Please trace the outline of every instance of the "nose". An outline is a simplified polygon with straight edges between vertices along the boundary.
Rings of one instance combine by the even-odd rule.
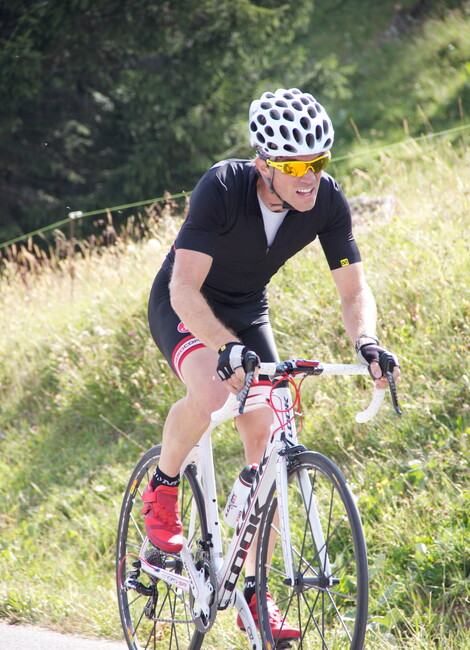
[[[310,180],[317,177],[317,174],[313,171],[312,167],[309,167],[305,173],[304,175],[303,173],[302,179],[309,180]],[[321,174],[321,172],[318,173]]]

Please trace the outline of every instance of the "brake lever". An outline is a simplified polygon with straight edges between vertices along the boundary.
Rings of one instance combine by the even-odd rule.
[[[239,390],[237,394],[237,398],[239,402],[239,406],[238,410],[239,414],[243,414],[246,401],[250,389],[253,381],[254,376],[254,372],[257,364],[257,357],[255,354],[248,352],[245,359],[246,372],[244,385],[242,389]]]
[[[396,385],[393,375],[393,369],[396,364],[393,356],[389,353],[385,353],[380,354],[379,363],[380,367],[384,376],[387,378],[391,396],[393,406],[396,413],[400,415],[403,413],[399,405],[398,400]]]
[[[239,402],[238,410],[239,414],[243,414],[246,401],[253,379],[254,375],[254,371],[250,371],[246,373],[245,382],[243,388],[239,390],[237,394],[237,398]]]

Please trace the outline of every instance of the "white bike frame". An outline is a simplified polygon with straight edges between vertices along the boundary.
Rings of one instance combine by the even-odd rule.
[[[279,527],[286,570],[293,584],[294,580],[287,497],[287,467],[286,456],[279,453],[288,446],[298,445],[295,423],[292,412],[292,398],[290,387],[276,386],[271,391],[274,424],[273,430],[255,476],[250,492],[226,554],[224,556],[217,495],[211,433],[220,424],[238,415],[238,402],[235,395],[231,394],[222,408],[212,414],[211,423],[201,439],[185,460],[181,472],[190,464],[194,464],[204,493],[208,528],[211,543],[210,560],[217,579],[217,609],[235,606],[241,617],[254,649],[262,650],[262,645],[251,613],[241,591],[237,587],[238,578],[243,568],[247,553],[257,532],[272,486],[276,484],[279,518]],[[189,578],[184,577],[143,562],[142,570],[194,596],[194,611],[201,611],[208,618],[213,597],[213,589],[206,577],[203,569],[197,569],[191,552],[185,543],[180,554]],[[310,516],[309,522],[315,542],[320,564],[328,575],[332,574],[323,533],[308,477],[300,473],[300,488]],[[319,364],[320,375],[368,375],[368,367],[361,364]],[[266,391],[258,392],[256,385],[251,389],[243,412],[249,412],[269,405]],[[379,409],[386,391],[376,389],[372,401],[366,410],[356,415],[357,422],[366,422],[374,416]],[[276,363],[261,363],[260,374],[272,376],[276,373]],[[194,503],[189,525],[195,527],[196,507]],[[147,540],[142,548],[141,556],[145,557]],[[193,530],[188,531],[188,539],[193,538]]]

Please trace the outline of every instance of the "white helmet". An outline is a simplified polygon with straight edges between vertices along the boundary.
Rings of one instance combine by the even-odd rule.
[[[262,155],[269,156],[284,156],[317,154],[331,148],[334,140],[334,131],[331,121],[323,107],[316,101],[312,95],[293,88],[288,90],[281,88],[272,93],[268,92],[263,93],[259,100],[255,100],[251,103],[249,113],[250,144]]]

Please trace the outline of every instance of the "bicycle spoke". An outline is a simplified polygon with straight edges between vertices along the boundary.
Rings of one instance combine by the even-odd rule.
[[[322,624],[321,628],[314,613],[315,611],[316,601],[323,598],[323,594],[319,592],[316,597],[314,605],[310,606],[303,593],[301,598],[304,598],[305,606],[309,613],[309,615],[306,622],[304,622],[304,629],[308,631],[310,621],[312,621],[319,636],[322,642],[324,649],[325,650],[329,649],[328,648],[324,634],[325,629],[324,624],[324,620],[322,617]],[[323,610],[323,606],[321,609]]]

